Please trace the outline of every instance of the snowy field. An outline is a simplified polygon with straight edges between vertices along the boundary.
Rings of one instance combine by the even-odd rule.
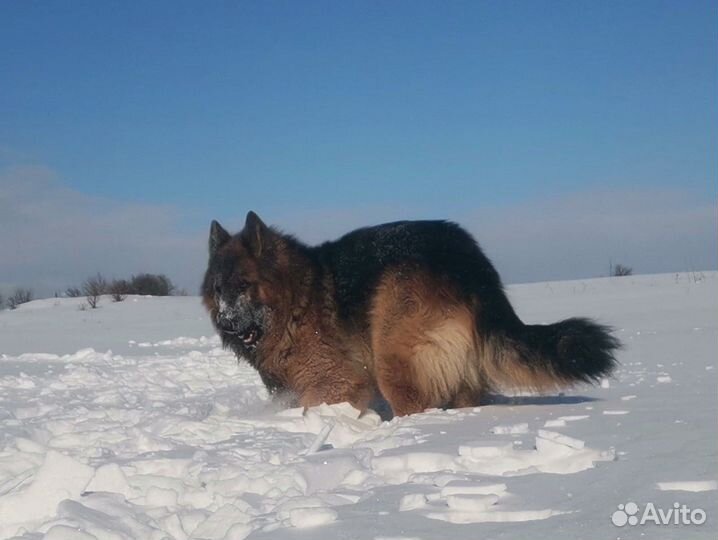
[[[80,299],[43,299],[0,314],[0,538],[63,540],[177,539],[438,539],[469,540],[505,538],[526,539],[715,538],[718,530],[718,272],[643,276],[510,286],[508,291],[521,318],[530,323],[550,322],[573,315],[589,315],[613,326],[624,345],[615,377],[596,387],[578,387],[559,395],[506,397],[482,408],[428,412],[384,422],[371,411],[362,417],[348,406],[321,407],[307,412],[270,403],[254,371],[221,349],[197,298],[131,297],[118,305],[104,298],[97,310],[79,310]],[[674,504],[704,511],[704,524],[658,524],[614,525],[641,518],[649,503],[664,513],[675,510]]]

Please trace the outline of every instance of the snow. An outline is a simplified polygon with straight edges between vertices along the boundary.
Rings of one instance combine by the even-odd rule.
[[[518,423],[520,424],[506,425],[502,425],[494,426],[490,431],[494,434],[521,434],[529,432],[529,427],[528,423]]]
[[[666,491],[688,491],[695,492],[710,491],[718,489],[718,482],[714,481],[694,481],[692,482],[658,482],[656,485],[659,490]]]
[[[383,422],[374,411],[361,415],[346,403],[303,411],[271,402],[253,370],[222,349],[197,298],[131,297],[119,304],[103,297],[98,310],[80,309],[82,299],[43,299],[0,314],[0,538],[67,540],[190,539],[399,539],[552,538],[713,537],[718,511],[717,424],[718,273],[675,274],[516,285],[507,290],[525,322],[544,323],[574,315],[592,316],[614,326],[624,345],[616,375],[594,387],[581,386],[555,395],[518,394],[497,399],[493,405],[450,411],[436,410]],[[610,522],[614,510],[629,502],[671,509],[676,502],[706,511],[705,525],[617,527]]]

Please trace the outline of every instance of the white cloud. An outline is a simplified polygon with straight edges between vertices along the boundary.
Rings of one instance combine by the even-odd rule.
[[[67,286],[79,284],[85,277],[98,271],[109,277],[123,277],[143,271],[166,273],[181,286],[196,292],[205,260],[205,234],[186,234],[179,232],[180,212],[174,207],[115,201],[83,194],[63,186],[50,169],[34,166],[22,166],[0,170],[0,287],[7,288],[18,285],[33,287],[40,294],[50,294],[54,291],[63,291]]]
[[[624,190],[625,191],[582,193],[542,202],[535,201],[501,209],[486,209],[466,217],[463,222],[476,236],[503,275],[506,282],[517,282],[608,275],[610,261],[631,266],[636,273],[654,273],[714,269],[718,264],[718,243],[716,209],[714,203],[698,201],[681,191]]]

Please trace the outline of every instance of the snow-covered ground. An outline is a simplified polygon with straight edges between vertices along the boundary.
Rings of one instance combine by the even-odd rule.
[[[256,374],[220,348],[197,298],[131,298],[115,305],[105,298],[97,310],[79,310],[80,299],[43,299],[0,314],[0,538],[64,540],[175,539],[371,539],[588,538],[715,538],[718,515],[718,273],[643,276],[510,286],[509,294],[525,322],[549,322],[572,315],[589,315],[613,326],[624,345],[615,377],[596,387],[579,387],[557,396],[514,396],[477,409],[434,411],[384,422],[373,412],[362,416],[348,406],[319,407],[304,414],[269,402]],[[641,517],[649,502],[666,514],[677,503],[706,513],[703,525],[612,524],[631,517]]]

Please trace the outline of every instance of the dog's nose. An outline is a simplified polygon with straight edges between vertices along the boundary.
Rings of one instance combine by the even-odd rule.
[[[231,319],[224,317],[219,317],[217,320],[217,325],[220,330],[228,332],[234,330],[235,324]]]

